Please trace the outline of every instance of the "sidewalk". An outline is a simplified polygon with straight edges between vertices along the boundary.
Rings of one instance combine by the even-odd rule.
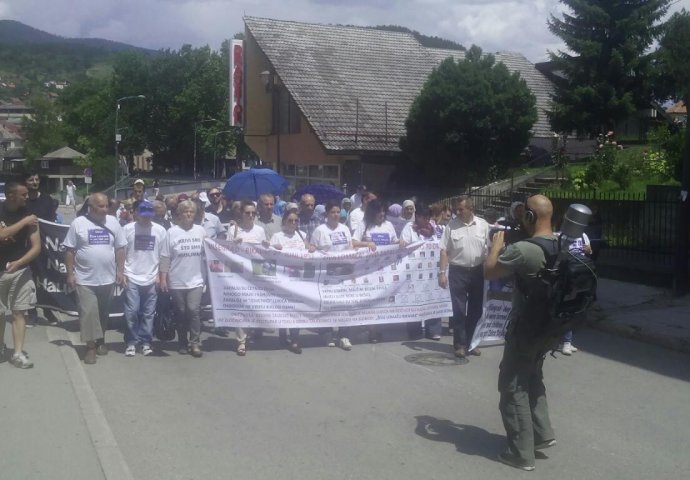
[[[600,278],[598,289],[598,299],[589,314],[588,324],[593,328],[685,353],[690,353],[690,296],[678,298],[673,297],[670,291],[654,287]]]

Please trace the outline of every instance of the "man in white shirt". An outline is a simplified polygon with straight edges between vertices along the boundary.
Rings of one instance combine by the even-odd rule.
[[[124,311],[127,327],[125,332],[126,356],[136,356],[136,345],[141,345],[143,355],[148,357],[152,352],[153,320],[157,302],[157,288],[159,284],[159,274],[160,252],[166,236],[166,230],[160,225],[151,221],[155,214],[153,205],[147,200],[142,200],[134,203],[135,222],[127,224],[124,228],[124,233],[127,240],[126,255],[124,271],[126,280]]]
[[[68,180],[67,184],[65,187],[66,194],[66,198],[65,205],[68,206],[72,205],[74,210],[76,211],[76,198],[75,194],[76,192],[76,185],[71,181],[73,180]]]
[[[366,190],[366,186],[364,185],[358,185],[356,191],[350,198],[350,199],[352,203],[352,209],[358,208],[362,206],[362,199],[363,195]]]
[[[86,343],[87,349],[84,359],[85,364],[96,364],[96,355],[106,355],[108,350],[104,342],[104,338],[110,311],[110,305],[116,284],[124,287],[125,280],[124,275],[125,249],[127,242],[124,232],[116,218],[107,214],[108,210],[108,197],[100,192],[89,195],[88,215],[77,217],[71,224],[63,244],[65,248],[65,264],[67,272],[67,284],[70,289],[76,289],[79,309],[81,340]]]
[[[482,315],[483,305],[484,283],[483,265],[488,253],[489,235],[489,226],[485,220],[474,215],[474,205],[472,199],[466,196],[460,196],[454,203],[456,218],[452,219],[443,233],[440,244],[440,269],[438,278],[439,286],[450,289],[453,312],[452,319],[455,355],[460,358],[465,358],[477,322]],[[482,353],[476,348],[469,353],[478,356]]]

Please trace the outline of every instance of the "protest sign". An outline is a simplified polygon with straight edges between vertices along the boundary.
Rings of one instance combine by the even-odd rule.
[[[215,325],[221,327],[306,328],[347,326],[418,321],[452,315],[449,291],[439,287],[437,278],[440,249],[436,244],[420,242],[401,248],[397,246],[379,246],[375,252],[363,249],[332,253],[278,250],[228,241],[206,239],[205,248]]]
[[[473,335],[470,345],[470,350],[482,345],[487,345],[500,344],[504,342],[505,332],[508,318],[512,308],[512,284],[510,280],[498,280],[485,282],[483,315],[478,322]]]

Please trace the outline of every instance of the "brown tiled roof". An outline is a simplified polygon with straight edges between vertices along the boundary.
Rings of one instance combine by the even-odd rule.
[[[685,114],[687,113],[687,109],[683,101],[679,101],[672,106],[667,109],[666,112],[668,113],[681,114]]]
[[[399,152],[398,139],[406,133],[404,124],[411,105],[434,67],[449,56],[462,59],[464,53],[460,51],[425,48],[411,34],[356,27],[314,24],[249,17],[245,17],[245,25],[271,63],[282,82],[301,110],[326,149],[333,152],[360,151]],[[520,54],[498,53],[496,59],[505,63],[509,69],[519,71],[537,97],[539,119],[533,128],[535,137],[551,136],[551,132],[544,112],[548,106],[551,83]]]

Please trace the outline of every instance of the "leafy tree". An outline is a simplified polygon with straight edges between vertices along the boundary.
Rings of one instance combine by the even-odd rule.
[[[553,107],[549,115],[554,130],[565,133],[576,132],[580,135],[593,135],[613,129],[617,122],[624,119],[641,107],[648,107],[651,96],[650,68],[651,56],[645,53],[661,32],[659,21],[666,13],[671,0],[560,0],[571,10],[560,19],[551,14],[548,24],[550,31],[566,43],[567,51],[550,52],[550,58],[554,65],[556,92],[553,99]]]
[[[33,117],[24,120],[24,132],[25,136],[24,149],[24,153],[27,159],[30,164],[37,159],[52,151],[65,146],[65,139],[64,130],[60,120],[59,109],[49,99],[42,95],[35,95],[28,101],[34,110]]]
[[[401,141],[401,148],[408,158],[414,170],[419,169],[429,184],[436,186],[446,185],[451,178],[454,184],[483,181],[489,174],[507,167],[511,161],[517,158],[529,142],[530,130],[537,118],[536,99],[518,73],[511,73],[504,64],[495,62],[493,55],[482,55],[482,49],[472,45],[464,60],[446,59],[432,72],[419,95],[412,104],[406,123],[407,134]]]

